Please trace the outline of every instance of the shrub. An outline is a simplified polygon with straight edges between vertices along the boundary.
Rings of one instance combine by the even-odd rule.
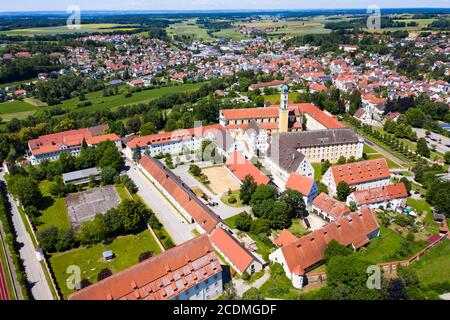
[[[106,268],[103,269],[99,272],[97,277],[97,281],[100,281],[105,279],[111,276],[112,276],[112,271],[110,269]]]
[[[237,200],[235,196],[233,195],[231,195],[228,199],[228,203],[233,204],[237,202]]]
[[[139,262],[145,261],[146,260],[152,257],[153,256],[153,252],[151,251],[147,251],[142,253],[139,255]]]
[[[250,275],[246,272],[244,272],[241,277],[243,280],[249,280],[250,279]]]

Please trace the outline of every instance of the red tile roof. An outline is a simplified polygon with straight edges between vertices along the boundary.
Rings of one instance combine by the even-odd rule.
[[[202,235],[177,246],[163,253],[157,255],[121,272],[115,274],[99,282],[70,295],[68,300],[167,300],[172,298],[213,276],[222,272],[221,265],[214,251],[214,249],[207,235]]]
[[[312,204],[320,209],[324,212],[336,219],[338,219],[350,213],[351,211],[345,204],[333,198],[322,192],[313,200]]]
[[[307,269],[322,261],[324,257],[324,252],[329,242],[333,239],[346,246],[352,245],[357,249],[365,245],[369,242],[368,235],[380,229],[373,212],[368,208],[363,208],[356,212],[325,225],[322,229],[318,229],[303,237],[282,247],[281,250],[290,271],[299,275],[303,275]]]
[[[232,155],[227,159],[226,164],[227,168],[242,182],[247,175],[251,175],[254,179],[257,184],[267,184],[270,182],[270,178],[259,170],[259,169],[237,151],[234,151]]]
[[[390,174],[386,159],[382,158],[377,159],[369,160],[334,166],[332,168],[332,172],[336,186],[339,182],[344,181],[350,185],[354,185],[378,180],[390,178]]]
[[[242,273],[246,271],[250,265],[255,259],[231,234],[220,227],[217,227],[210,235],[210,239],[220,252],[224,254],[237,269]]]
[[[170,142],[174,142],[192,139],[194,136],[201,135],[205,135],[209,131],[215,131],[219,130],[223,132],[224,130],[220,124],[213,125],[193,128],[187,129],[183,129],[170,132],[164,132],[156,134],[144,136],[137,136],[127,143],[128,148],[136,148],[137,146],[144,147],[148,145],[157,145],[166,143]]]
[[[156,159],[144,155],[138,163],[169,193],[186,212],[188,212],[198,225],[207,233],[209,233],[213,230],[220,220],[184,183],[183,181],[174,174],[159,161]]]
[[[289,110],[297,115],[301,113],[305,113],[313,118],[320,123],[325,127],[329,129],[346,128],[346,126],[335,118],[328,115],[324,112],[314,105],[310,103],[301,103],[299,104],[289,104]],[[263,108],[256,108],[234,109],[228,109],[220,111],[225,118],[230,120],[245,119],[270,118],[278,118],[279,114],[279,105],[272,105],[274,106]]]
[[[30,150],[33,155],[40,155],[60,151],[63,144],[69,148],[80,147],[84,138],[88,144],[94,145],[108,140],[113,141],[118,141],[121,139],[116,134],[98,135],[97,126],[92,128],[86,128],[75,130],[70,130],[62,132],[41,136],[35,139],[27,141]],[[103,125],[98,127],[104,127]]]
[[[304,196],[308,196],[311,192],[311,190],[314,184],[314,180],[308,177],[302,176],[296,172],[292,172],[289,177],[286,183],[285,187],[288,189],[295,190],[302,193]]]
[[[273,241],[277,246],[282,247],[288,244],[297,240],[299,239],[287,229],[283,229],[279,236],[276,240]]]
[[[398,183],[396,184],[390,185],[372,188],[365,190],[359,190],[354,192],[355,201],[357,205],[364,205],[373,203],[377,203],[400,198],[404,198],[408,197],[408,193],[404,184],[405,183]]]

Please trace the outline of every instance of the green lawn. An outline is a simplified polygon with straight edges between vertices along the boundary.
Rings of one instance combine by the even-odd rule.
[[[424,200],[419,200],[411,198],[407,198],[407,205],[408,205],[415,209],[415,211],[419,214],[420,212],[424,212],[425,216],[424,218],[423,216],[423,222],[428,234],[426,235],[428,236],[432,234],[436,234],[439,233],[439,228],[438,224],[434,221],[431,205],[430,205]]]
[[[238,214],[236,215],[235,215],[226,219],[224,219],[224,221],[227,225],[233,229],[236,229],[236,222],[235,222],[237,217],[240,215]]]
[[[380,236],[371,240],[369,244],[365,247],[360,249],[357,253],[363,258],[373,263],[379,263],[388,262],[391,260],[391,256],[399,249],[401,248],[402,243],[408,242],[405,237],[394,231],[381,225]],[[410,242],[412,248],[414,253],[411,256],[423,249],[427,244],[422,242]]]
[[[419,261],[413,263],[411,266],[417,273],[421,284],[428,285],[434,282],[442,282],[450,280],[450,240],[444,240],[435,247],[429,250],[425,255],[421,257]]]
[[[100,270],[104,268],[108,268],[114,273],[121,271],[133,265],[138,263],[138,259],[140,254],[147,251],[151,251],[156,254],[162,252],[148,230],[146,230],[136,235],[129,235],[117,238],[112,243],[107,245],[101,244],[96,245],[89,248],[80,248],[61,253],[54,254],[49,260],[64,298],[74,291],[67,288],[66,283],[69,274],[66,274],[67,267],[74,265],[79,266],[82,273],[81,277],[88,279],[93,283],[97,281],[97,276]],[[101,253],[107,250],[112,250],[116,257],[110,262],[103,261]]]
[[[227,194],[221,197],[221,201],[225,204],[231,207],[240,208],[238,207],[243,207],[244,205],[241,199],[240,198],[240,191],[233,191],[230,196]],[[232,196],[234,196],[236,200],[236,202],[234,203],[230,203],[228,199]]]
[[[322,165],[319,163],[312,163],[312,165],[314,169],[314,180],[316,181],[320,181],[322,179],[322,175],[321,171]]]
[[[186,20],[182,22],[173,24],[166,28],[166,32],[170,35],[185,36],[191,37],[195,39],[212,40],[212,39],[207,33],[207,29],[201,28],[196,23],[196,19],[189,19],[191,20]]]
[[[378,153],[368,154],[368,159],[374,159],[385,158],[385,159],[387,163],[389,168],[391,169],[395,169],[402,168],[394,162],[388,158],[385,157],[381,154]]]
[[[19,112],[36,110],[37,108],[34,106],[26,102],[17,100],[18,101],[13,101],[0,103],[0,114],[16,113]]]
[[[121,200],[123,200],[130,199],[130,195],[128,191],[125,186],[121,185],[115,185],[115,188]]]
[[[289,231],[298,237],[304,236],[305,235],[309,233],[309,231],[301,224],[300,219],[293,219],[293,222],[290,228],[289,227]]]
[[[264,101],[266,102],[270,101],[272,105],[276,105],[280,104],[280,95],[278,92],[277,94],[269,95],[264,95]],[[289,94],[289,97],[290,103],[294,103],[295,100],[299,94],[299,92],[293,92]]]
[[[285,274],[280,265],[278,265],[275,269],[274,265],[271,265],[270,270],[270,276],[268,280],[260,287],[260,291],[263,296],[267,298],[286,299],[296,299],[301,291],[294,288],[291,281]]]
[[[53,183],[48,181],[42,181],[39,186],[43,195],[48,199],[53,202],[49,207],[42,211],[42,215],[38,218],[41,224],[37,226],[38,231],[42,230],[49,227],[53,225],[59,228],[70,228],[71,226],[68,215],[65,200],[62,198],[52,197],[48,191],[50,186]]]

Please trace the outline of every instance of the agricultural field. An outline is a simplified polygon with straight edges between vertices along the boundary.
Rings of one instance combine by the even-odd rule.
[[[105,24],[85,24],[80,26],[80,29],[70,29],[66,26],[47,27],[37,28],[17,29],[5,31],[1,31],[0,34],[11,36],[27,36],[42,35],[65,34],[88,33],[112,32],[114,31],[129,31],[134,29],[136,25]]]
[[[10,102],[6,102],[0,103],[0,117],[5,121],[9,121],[13,118],[23,119],[32,114],[39,108],[24,101],[12,101]]]
[[[186,36],[191,37],[195,39],[212,40],[212,38],[207,34],[207,30],[202,28],[196,24],[196,20],[187,20],[180,23],[176,23],[166,28],[167,35],[175,36],[173,35],[182,36]]]
[[[66,280],[69,276],[66,272],[67,268],[72,265],[80,267],[81,271],[81,277],[88,280],[92,283],[97,282],[97,274],[104,268],[109,268],[114,274],[138,263],[139,255],[144,252],[150,251],[157,255],[161,250],[149,231],[146,230],[138,234],[119,237],[109,244],[98,244],[89,248],[79,248],[61,253],[53,254],[50,259],[50,263],[54,272],[56,279],[65,300],[69,294],[74,291],[66,287]],[[102,253],[107,250],[112,250],[116,257],[110,262],[103,261]]]

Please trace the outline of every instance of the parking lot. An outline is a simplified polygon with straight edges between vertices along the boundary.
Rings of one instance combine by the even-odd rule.
[[[70,221],[73,229],[76,229],[82,222],[94,219],[96,214],[104,214],[109,210],[118,206],[120,202],[120,199],[113,185],[104,187],[94,188],[84,192],[81,192],[68,195],[65,200]]]

